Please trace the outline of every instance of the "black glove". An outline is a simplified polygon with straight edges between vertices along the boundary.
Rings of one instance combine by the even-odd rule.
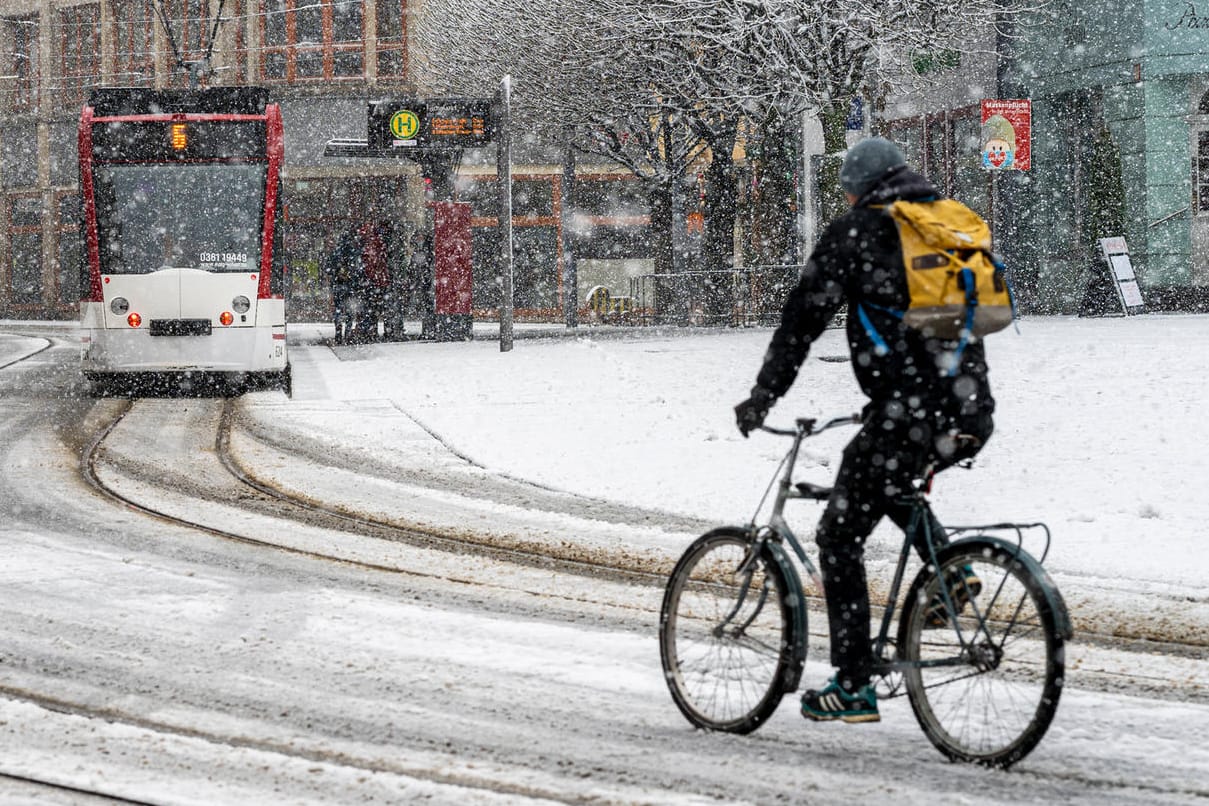
[[[741,434],[746,438],[750,432],[759,428],[763,423],[776,398],[771,392],[759,386],[754,386],[750,397],[739,404],[735,407],[736,423]]]

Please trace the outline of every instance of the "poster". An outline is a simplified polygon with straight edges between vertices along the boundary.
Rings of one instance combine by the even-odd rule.
[[[983,167],[990,171],[1013,170],[1028,171],[1031,167],[1031,99],[1010,99],[1006,100],[984,99],[981,103],[981,158]]]

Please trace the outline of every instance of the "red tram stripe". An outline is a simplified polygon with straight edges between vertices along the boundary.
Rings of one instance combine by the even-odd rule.
[[[98,302],[104,301],[100,272],[99,249],[99,239],[97,229],[95,194],[93,180],[92,125],[93,120],[91,107],[85,106],[82,113],[78,135],[79,154],[87,155],[86,159],[81,159],[80,172],[85,218],[86,244],[89,267],[89,285],[87,301]]]
[[[284,149],[283,125],[279,107],[275,104],[271,104],[266,107],[267,128],[267,155],[269,160],[265,201],[264,224],[262,230],[261,266],[258,294],[259,299],[268,299],[271,295],[271,282],[273,267],[274,230],[277,225],[276,214],[279,181]]]

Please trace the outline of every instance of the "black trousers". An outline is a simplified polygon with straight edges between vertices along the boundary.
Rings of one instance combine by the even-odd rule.
[[[911,513],[911,505],[903,498],[911,492],[911,485],[933,461],[939,470],[976,453],[992,430],[989,413],[973,429],[967,421],[963,432],[974,431],[979,443],[966,445],[957,454],[950,450],[955,424],[937,413],[926,418],[899,405],[871,405],[866,408],[864,426],[845,448],[833,492],[819,523],[816,537],[829,619],[832,663],[837,669],[837,682],[852,691],[870,681],[872,663],[869,598],[863,557],[865,541],[884,516],[905,529]],[[941,524],[933,517],[930,530],[935,547],[949,543]],[[914,547],[921,557],[929,556],[923,529],[919,529]]]

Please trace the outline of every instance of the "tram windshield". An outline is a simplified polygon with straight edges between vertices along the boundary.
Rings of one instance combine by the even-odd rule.
[[[265,163],[142,164],[101,164],[96,167],[97,220],[103,274],[145,274],[167,267],[194,268],[219,272],[253,272],[259,270],[266,178]]]

